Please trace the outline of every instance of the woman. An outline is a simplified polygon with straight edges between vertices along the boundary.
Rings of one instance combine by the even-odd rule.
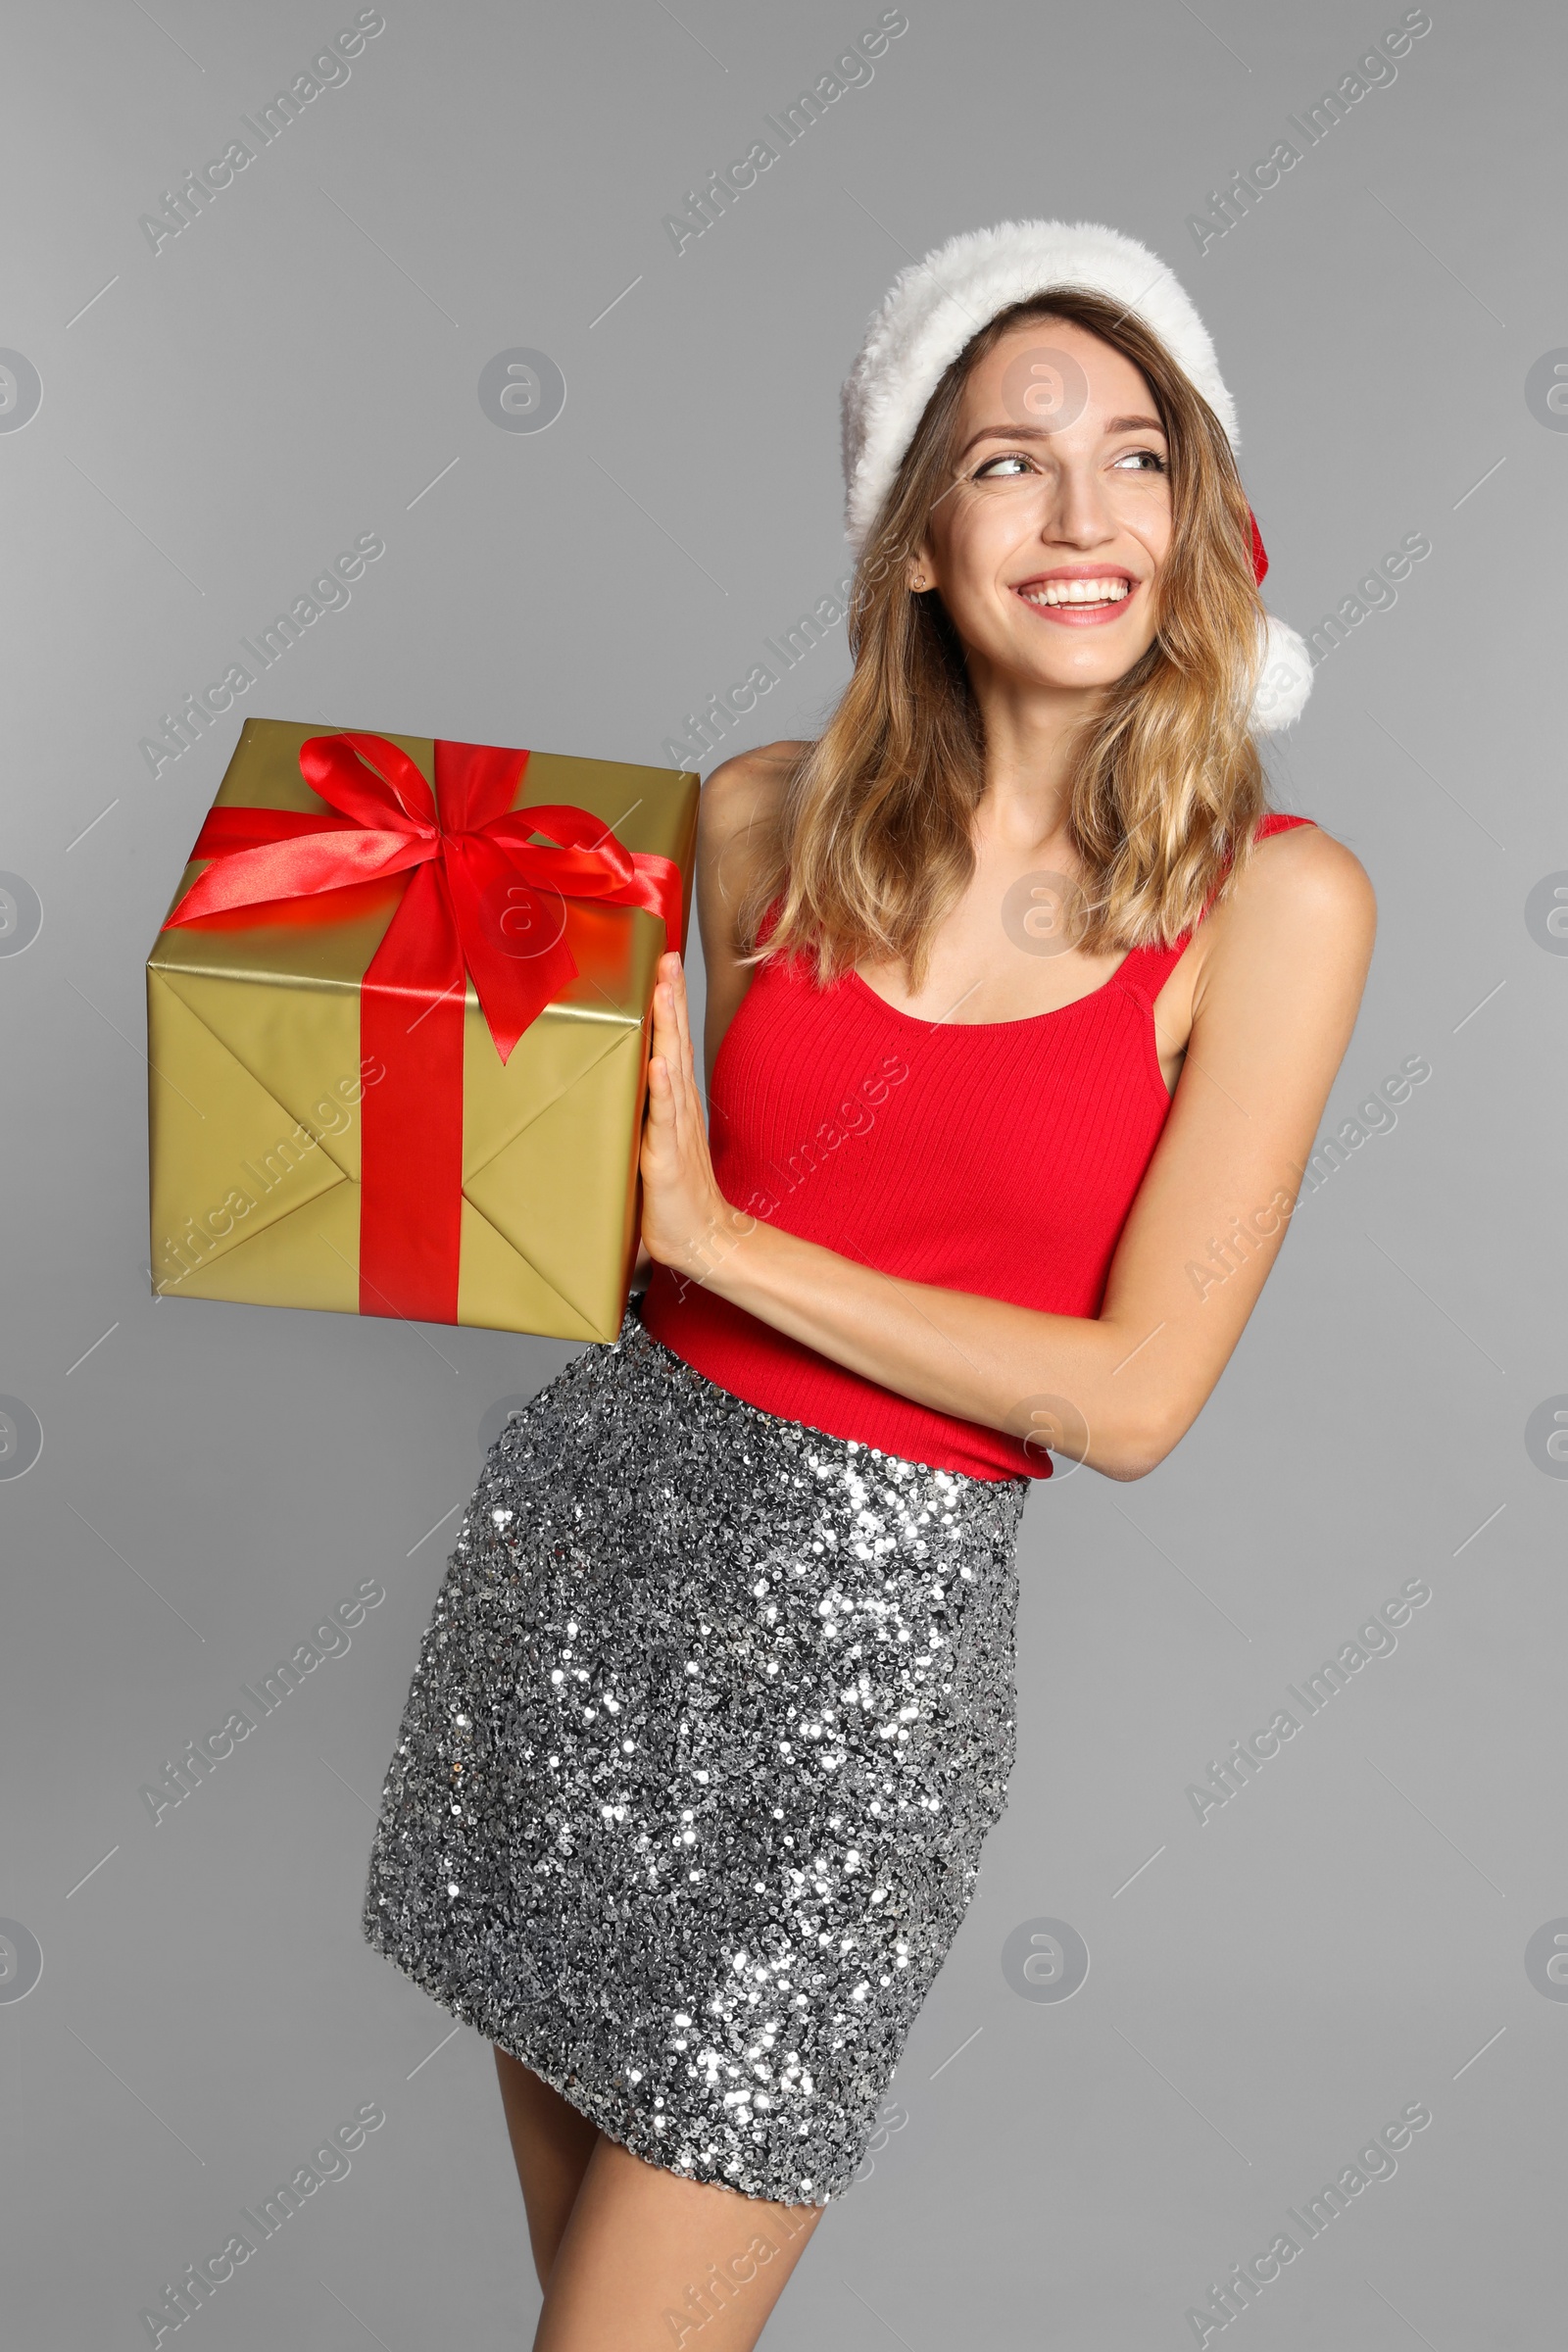
[[[1031,221],[955,239],[896,281],[845,389],[855,675],[823,737],[728,760],[704,787],[697,891],[707,978],[705,1119],[679,956],[660,964],[642,1163],[645,1295],[612,1348],[586,1350],[514,1418],[487,1461],[425,1639],[382,1803],[364,1922],[375,1946],[493,2041],[545,2301],[535,2344],[549,2352],[671,2343],[752,2346],[825,2205],[855,2178],[910,2025],[960,1923],[1012,1763],[1014,1544],[1025,1494],[1060,1451],[1118,1481],[1147,1475],[1189,1429],[1233,1351],[1275,1255],[1357,1007],[1372,945],[1373,893],[1355,858],[1304,818],[1267,816],[1254,732],[1300,708],[1305,658],[1260,607],[1261,545],[1234,466],[1232,409],[1197,313],[1154,256],[1108,230]]]

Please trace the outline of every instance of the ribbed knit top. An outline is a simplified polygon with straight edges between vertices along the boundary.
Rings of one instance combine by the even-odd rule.
[[[725,1200],[795,1235],[893,1276],[1079,1318],[1098,1315],[1115,1247],[1170,1109],[1152,1018],[1154,1001],[1193,933],[1165,947],[1135,949],[1094,992],[1048,1013],[997,1023],[930,1022],[895,1009],[855,972],[819,989],[805,956],[777,957],[759,966],[719,1047],[710,1093],[710,1141],[714,1173]],[[870,1447],[981,1479],[1051,1476],[1043,1445],[927,1407],[845,1368],[703,1287],[655,1265],[642,1314],[652,1335],[710,1380],[764,1410]],[[1255,838],[1313,820],[1275,813],[1260,820]]]

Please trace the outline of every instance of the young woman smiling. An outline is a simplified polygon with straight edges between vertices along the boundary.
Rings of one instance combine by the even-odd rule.
[[[541,2281],[540,2352],[689,2341],[752,2346],[825,2205],[854,2180],[908,2031],[962,1918],[1013,1761],[1015,1539],[1025,1495],[1057,1451],[1120,1481],[1153,1470],[1200,1412],[1259,1296],[1357,1010],[1374,936],[1373,893],[1355,858],[1307,819],[1268,814],[1255,732],[1298,710],[1307,676],[1299,643],[1261,609],[1262,547],[1234,465],[1234,415],[1200,320],[1156,258],[1109,230],[1026,221],[956,239],[900,277],[874,320],[844,395],[850,529],[858,548],[850,685],[823,735],[726,760],[704,789],[697,897],[706,974],[707,1117],[679,956],[660,965],[642,1166],[646,1290],[614,1345],[579,1356],[511,1423],[485,1468],[425,1643],[379,1826],[366,1926],[382,1949],[493,2040]],[[1231,1236],[1237,1270],[1221,1285],[1194,1282],[1217,1233]],[[477,1913],[445,1897],[477,1878],[489,1891]]]

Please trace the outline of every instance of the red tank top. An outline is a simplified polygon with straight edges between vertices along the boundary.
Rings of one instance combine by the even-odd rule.
[[[1098,1315],[1114,1249],[1170,1109],[1152,1026],[1152,1004],[1192,935],[1165,947],[1135,949],[1094,992],[1052,1012],[999,1023],[929,1022],[894,1009],[855,972],[819,989],[804,956],[758,966],[715,1058],[710,1101],[710,1157],[724,1199],[784,1230],[897,1277],[1080,1318]],[[1007,1433],[931,1409],[843,1367],[700,1285],[654,1266],[642,1317],[653,1336],[714,1383],[770,1413],[922,1463],[983,1479],[1051,1476],[1050,1455]],[[1314,820],[1275,813],[1260,820],[1255,838]]]

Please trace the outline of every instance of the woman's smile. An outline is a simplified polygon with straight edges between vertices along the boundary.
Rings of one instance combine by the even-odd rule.
[[[1013,592],[1041,618],[1054,624],[1079,628],[1098,626],[1121,617],[1136,597],[1141,583],[1121,565],[1079,565],[1060,566],[1013,584]]]

